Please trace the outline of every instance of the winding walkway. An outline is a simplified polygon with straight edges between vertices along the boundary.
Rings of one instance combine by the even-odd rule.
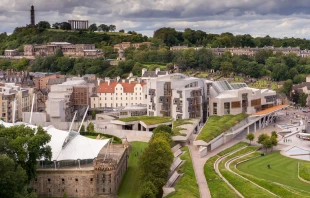
[[[214,168],[216,172],[229,187],[236,193],[239,197],[244,198],[244,197],[238,190],[234,188],[235,187],[228,182],[230,181],[227,181],[225,177],[223,177],[219,170],[219,163],[227,157],[245,148],[247,146],[243,146],[245,147],[242,147],[221,157],[216,160],[214,164]],[[225,165],[226,167],[226,164]]]
[[[204,173],[204,166],[206,162],[209,158],[226,149],[241,141],[241,140],[242,139],[238,140],[235,139],[217,148],[212,151],[208,152],[208,154],[202,158],[199,155],[199,149],[198,147],[191,144],[189,145],[189,149],[191,156],[195,173],[196,178],[198,186],[199,186],[200,197],[203,198],[211,198],[211,196],[206,179]],[[191,143],[192,143],[195,138],[195,135],[191,135],[190,139]]]

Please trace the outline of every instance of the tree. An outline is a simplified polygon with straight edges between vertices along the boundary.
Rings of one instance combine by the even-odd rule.
[[[51,27],[50,23],[46,21],[41,21],[36,25],[40,28],[46,29],[50,29]]]
[[[60,29],[61,25],[62,24],[57,22],[55,23],[51,26],[55,29]]]
[[[266,134],[264,133],[260,135],[259,134],[257,143],[262,144],[264,143],[262,142],[270,137]]]
[[[267,149],[266,150],[266,154],[269,148],[272,148],[273,145],[270,137],[267,135],[265,139],[263,140],[262,144],[263,148]]]
[[[271,144],[271,148],[274,148],[272,147],[277,146],[278,142],[277,138],[275,136],[271,136],[270,139]]]
[[[87,132],[95,132],[94,128],[94,124],[91,122],[90,122],[87,127],[87,129],[86,127]]]
[[[61,49],[57,49],[56,53],[55,54],[56,57],[63,57],[64,56],[62,50]]]
[[[172,130],[171,127],[170,127],[166,125],[161,125],[157,126],[153,131],[153,135],[154,134],[158,132],[166,132],[171,135],[172,134]]]
[[[251,141],[253,141],[255,137],[253,133],[249,133],[248,135],[247,133],[246,139],[250,141],[250,145],[251,145]]]
[[[105,24],[100,24],[98,27],[98,31],[109,32],[109,26]]]
[[[155,186],[152,181],[145,181],[147,182],[143,182],[143,183],[140,187],[141,194],[141,198],[156,198],[156,194],[158,194],[158,192]]]
[[[113,32],[116,30],[116,26],[114,25],[109,25],[109,30]]]
[[[292,90],[293,84],[292,80],[290,79],[284,82],[284,83],[281,91],[286,94],[287,97],[290,97],[290,94]]]
[[[82,125],[80,131],[81,132],[85,132],[85,127],[86,126]]]
[[[305,107],[307,103],[307,101],[308,95],[303,92],[302,91],[299,95],[298,103],[299,105],[300,103],[301,107]]]
[[[59,28],[63,30],[71,30],[71,28],[72,28],[70,23],[66,22],[62,22],[61,24],[60,22],[60,27]]]
[[[118,31],[121,33],[125,33],[125,31],[126,30],[122,29]]]
[[[156,197],[162,196],[160,194],[162,191],[162,187],[166,182],[172,161],[173,161],[173,154],[171,150],[170,145],[165,138],[161,137],[157,137],[150,141],[148,146],[140,157],[138,162],[139,168],[142,171],[140,176],[142,184],[148,182],[146,181],[151,181],[154,185],[157,191]],[[146,191],[149,193],[151,190]],[[151,191],[154,192],[154,190]]]
[[[37,161],[43,159],[50,160],[52,155],[50,146],[47,145],[51,138],[49,134],[41,127],[39,127],[36,129],[32,129],[24,125],[20,125],[7,128],[0,128],[0,141],[1,143],[0,154],[7,154],[15,162],[16,166],[20,165],[26,172],[28,177],[28,181],[34,178],[36,174]]]
[[[233,69],[232,63],[230,62],[222,62],[221,64],[221,68],[220,68],[224,75],[225,76],[229,75],[232,71]]]
[[[96,29],[98,29],[96,24],[94,23],[92,24],[88,27],[88,29],[90,32],[94,32],[98,30]]]
[[[27,191],[28,180],[26,172],[20,165],[16,165],[13,160],[6,155],[0,154],[0,187],[1,185],[0,192],[0,197],[17,197],[37,197],[33,194],[29,194]]]
[[[271,133],[271,137],[273,137],[277,138],[278,136],[277,132],[276,131],[272,131]]]
[[[96,117],[96,110],[93,110],[92,113],[92,119],[95,119]]]

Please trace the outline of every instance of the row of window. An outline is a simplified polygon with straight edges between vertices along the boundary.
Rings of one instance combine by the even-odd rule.
[[[135,97],[135,100],[139,100],[136,98],[139,98],[139,97]],[[104,99],[105,100],[107,100],[106,96]],[[123,100],[122,96],[120,99],[121,100]],[[133,97],[131,97],[131,100],[133,100]],[[140,96],[140,100],[142,100],[142,97],[141,98]],[[112,96],[111,99],[112,100],[113,100]],[[118,100],[117,96],[116,99],[117,100]],[[127,96],[126,99],[124,100],[127,100]],[[101,98],[98,99],[101,100]],[[95,102],[95,97],[94,100]]]

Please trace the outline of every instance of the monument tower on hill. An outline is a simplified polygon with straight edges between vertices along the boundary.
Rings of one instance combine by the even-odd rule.
[[[31,26],[35,26],[35,12],[33,4],[31,7],[30,13],[31,21],[30,25],[31,23]]]

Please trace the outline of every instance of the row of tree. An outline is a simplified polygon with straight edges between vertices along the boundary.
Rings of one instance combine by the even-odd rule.
[[[266,46],[285,47],[295,47],[299,46],[303,49],[310,49],[310,40],[303,39],[297,38],[288,38],[286,37],[282,39],[277,38],[273,38],[268,35],[264,37],[259,37],[253,38],[250,34],[240,35],[234,35],[231,33],[227,32],[220,34],[208,34],[201,30],[194,30],[187,28],[183,31],[178,31],[173,28],[168,27],[164,27],[159,29],[155,31],[153,37],[160,39],[168,46],[180,45],[197,46],[220,47],[262,47]]]
[[[162,188],[167,181],[168,174],[171,165],[173,161],[173,154],[171,150],[171,145],[172,141],[171,134],[172,132],[170,127],[165,125],[159,125],[153,132],[152,138],[149,142],[148,146],[140,157],[138,162],[139,168],[141,172],[140,179],[142,185],[140,187],[141,194],[141,198],[149,198],[162,197]]]
[[[262,148],[266,149],[266,153],[269,149],[273,150],[271,149],[275,146],[277,146],[278,142],[277,138],[278,136],[276,132],[277,131],[272,131],[271,136],[267,135],[269,134],[264,133],[258,136],[258,140],[257,143],[261,144]],[[249,133],[248,135],[247,133],[246,139],[250,141],[250,145],[254,138],[255,138],[254,133]]]

